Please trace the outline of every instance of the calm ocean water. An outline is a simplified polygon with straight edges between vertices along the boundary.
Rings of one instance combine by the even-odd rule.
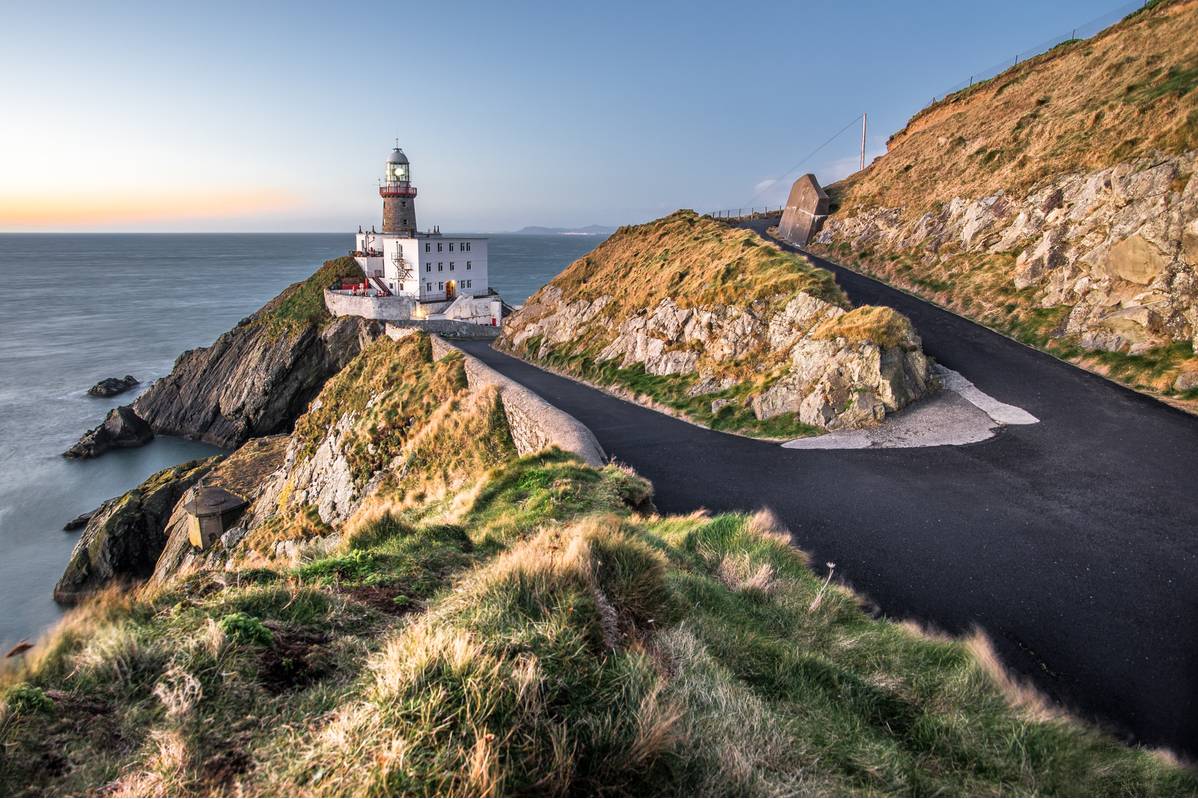
[[[186,349],[207,345],[286,286],[311,274],[322,261],[346,253],[353,237],[340,234],[72,235],[0,235],[0,279],[5,297],[0,320],[0,646],[39,634],[61,614],[50,595],[79,533],[62,532],[64,522],[131,488],[158,469],[218,451],[207,444],[163,437],[140,449],[111,452],[93,461],[68,461],[59,455],[86,429],[100,423],[109,408],[133,401],[136,391],[107,400],[88,397],[85,391],[100,378],[133,374],[145,384],[168,373],[176,357]],[[489,254],[491,283],[511,304],[519,303],[564,267],[600,242],[598,237],[492,235]]]

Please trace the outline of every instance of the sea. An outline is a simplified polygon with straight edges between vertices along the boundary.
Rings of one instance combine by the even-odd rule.
[[[290,284],[308,277],[323,261],[346,253],[354,243],[348,234],[0,234],[0,659],[12,644],[42,634],[63,613],[50,596],[81,531],[63,532],[63,523],[132,488],[158,469],[221,451],[203,443],[161,436],[143,448],[112,451],[93,460],[73,461],[60,456],[84,431],[100,423],[110,408],[131,402],[153,380],[168,374],[178,354],[206,345]],[[548,280],[603,239],[596,236],[490,234],[489,269],[491,284],[510,304],[520,304]],[[86,390],[102,378],[130,374],[142,381],[137,389],[107,400],[91,397]]]

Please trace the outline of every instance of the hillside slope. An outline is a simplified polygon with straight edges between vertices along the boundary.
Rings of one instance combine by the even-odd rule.
[[[323,304],[322,290],[341,276],[361,275],[361,269],[351,257],[330,260],[308,279],[291,286],[237,326],[219,337],[211,346],[190,350],[180,355],[169,375],[154,382],[132,407],[157,433],[199,439],[225,448],[237,447],[251,437],[286,432],[325,382],[361,350],[363,345],[382,333],[380,324],[354,317],[331,318]]]
[[[1198,385],[1198,365],[1192,354],[1198,327],[1198,188],[1198,1],[1157,2],[1091,39],[1067,43],[925,109],[890,139],[887,153],[862,172],[830,188],[834,211],[812,248],[1031,342],[1147,389],[1187,398]]]
[[[959,642],[866,615],[852,592],[816,574],[767,514],[665,517],[650,512],[648,483],[615,463],[595,469],[555,449],[518,458],[493,390],[463,387],[459,354],[434,361],[426,337],[375,341],[327,385],[288,439],[280,466],[277,443],[245,445],[206,478],[241,490],[261,484],[245,537],[227,534],[202,557],[161,561],[154,580],[135,593],[110,592],[85,601],[21,663],[0,672],[0,793],[7,795],[681,795],[1034,794],[1173,795],[1198,793],[1195,777],[1160,754],[1128,747],[1067,717],[1003,673],[983,635]],[[309,480],[318,461],[344,480]],[[253,467],[263,457],[278,470],[266,478]]]
[[[644,397],[711,427],[762,435],[782,436],[873,424],[932,389],[931,373],[916,333],[906,318],[887,308],[852,308],[829,273],[745,230],[732,228],[690,211],[680,211],[654,222],[623,228],[556,277],[505,323],[499,347],[601,385]]]

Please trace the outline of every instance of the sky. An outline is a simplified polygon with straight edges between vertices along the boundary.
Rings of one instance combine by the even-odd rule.
[[[327,2],[15,2],[0,0],[0,231],[340,231],[380,222],[377,182],[396,137],[411,160],[419,226],[492,233],[530,225],[573,226],[638,222],[684,207],[702,211],[781,203],[794,176],[812,170],[825,184],[854,170],[860,144],[859,122],[801,165],[802,158],[863,112],[869,112],[868,156],[884,153],[886,139],[932,98],[977,71],[1112,10],[1119,2],[1012,0],[999,4],[962,0],[753,3],[712,2]]]

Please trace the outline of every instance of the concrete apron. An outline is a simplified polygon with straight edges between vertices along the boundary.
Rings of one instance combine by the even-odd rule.
[[[971,444],[991,438],[1005,425],[1023,425],[1039,423],[1038,419],[1021,408],[998,401],[979,389],[958,372],[936,364],[935,369],[942,383],[943,390],[887,418],[875,428],[837,431],[818,436],[795,439],[781,445],[787,449],[831,449],[908,448]]]

